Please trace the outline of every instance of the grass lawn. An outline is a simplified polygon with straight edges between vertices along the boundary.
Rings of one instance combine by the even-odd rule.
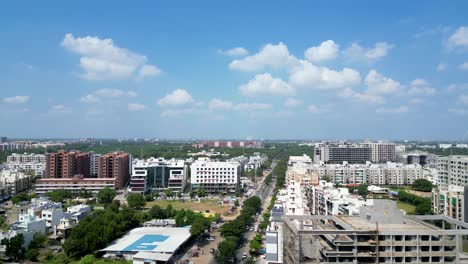
[[[155,205],[158,205],[164,209],[167,205],[171,204],[173,208],[180,210],[181,209],[190,209],[190,210],[202,212],[209,209],[211,213],[219,213],[223,216],[234,217],[238,214],[232,215],[227,214],[231,206],[224,206],[219,204],[217,200],[202,200],[199,202],[197,200],[181,202],[178,200],[158,200],[156,201],[147,202],[145,208],[150,208]]]
[[[410,204],[399,201],[397,201],[397,206],[398,208],[403,210],[408,214],[413,214],[415,213],[415,209],[416,207]]]

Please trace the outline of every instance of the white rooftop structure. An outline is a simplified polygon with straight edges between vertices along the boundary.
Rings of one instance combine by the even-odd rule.
[[[160,261],[168,261],[170,258],[179,248],[183,244],[190,238],[190,229],[184,227],[180,228],[172,227],[142,227],[140,228],[135,228],[109,246],[103,249],[107,256],[111,256],[121,254],[127,259],[130,260],[134,258],[137,253],[144,252],[146,254],[140,254],[137,256],[150,255],[153,257],[161,258]]]
[[[289,158],[288,165],[292,165],[297,163],[301,163],[310,164],[312,163],[312,159],[308,155],[304,154],[301,156],[290,156]]]

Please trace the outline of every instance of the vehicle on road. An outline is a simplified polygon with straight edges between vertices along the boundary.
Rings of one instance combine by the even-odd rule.
[[[242,260],[248,259],[247,258],[247,254],[245,253],[243,253]]]
[[[207,237],[206,240],[209,241],[214,241],[215,239],[216,238],[209,236],[211,237]]]

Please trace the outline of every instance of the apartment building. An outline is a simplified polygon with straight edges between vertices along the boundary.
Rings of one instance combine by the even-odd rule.
[[[91,152],[89,153],[90,161],[90,176],[93,177],[97,177],[98,175],[98,174],[99,166],[98,168],[99,158],[103,155],[99,154],[92,152]]]
[[[130,162],[129,154],[124,152],[114,152],[112,153],[104,154],[98,158],[98,169],[97,174],[98,178],[107,178],[107,179],[111,178],[115,179],[115,184],[116,188],[123,188],[127,183],[129,179],[129,173],[130,167],[129,160]]]
[[[135,159],[133,162],[130,184],[130,191],[137,193],[145,193],[152,189],[157,190],[163,190],[170,187],[174,192],[184,191],[187,181],[188,167],[183,160],[172,159],[168,160],[161,158],[155,158],[153,157],[145,160]]]
[[[447,186],[441,186],[432,190],[432,211],[436,214],[444,215],[463,222],[468,222],[468,216],[466,215],[468,211],[468,186],[462,186],[451,185]]]
[[[241,167],[240,169],[240,163],[236,162],[229,162],[213,161],[208,158],[199,158],[191,164],[190,168],[191,172],[191,181],[192,189],[195,190],[204,189],[208,193],[234,193],[238,187],[239,183]]]
[[[288,167],[285,174],[285,179],[286,185],[287,185],[293,182],[297,182],[298,183],[302,186],[315,186],[319,184],[319,174],[315,171],[310,170],[310,165],[309,165],[305,163],[296,163],[293,165]]]
[[[448,156],[439,157],[438,160],[437,166],[439,177],[438,179],[440,184],[446,186],[450,185],[463,186],[468,185],[468,155],[452,155]]]
[[[365,164],[351,164],[344,162],[341,164],[311,164],[308,169],[311,173],[317,173],[321,179],[325,177],[329,177],[334,184],[359,184],[366,183],[370,185],[410,185],[417,179],[430,176],[429,173],[436,173],[436,171],[424,169],[420,164],[406,164],[389,162],[382,164],[373,164],[369,162]]]
[[[312,160],[308,155],[304,154],[301,156],[290,156],[288,161],[288,165],[291,166],[298,163],[308,164],[312,164]]]
[[[19,192],[30,189],[32,186],[32,176],[25,173],[21,171],[8,169],[3,169],[5,170],[0,170],[0,196],[8,196],[17,194]]]
[[[17,170],[30,171],[34,171],[35,175],[42,176],[46,168],[46,155],[42,154],[30,154],[26,153],[22,154],[13,153],[7,157],[6,167],[10,169]]]
[[[314,155],[314,163],[318,164],[321,163],[341,163],[345,161],[351,163],[364,163],[368,161],[378,163],[392,161],[396,161],[395,143],[381,141],[377,142],[366,142],[358,143],[339,141],[337,142],[321,142],[315,144]]]
[[[50,178],[70,178],[76,175],[82,175],[85,177],[89,177],[90,173],[89,166],[90,157],[89,159],[89,153],[84,153],[77,151],[67,152],[62,150],[55,153],[50,153],[46,154],[46,168],[45,177]]]
[[[312,215],[358,215],[360,206],[370,206],[374,203],[372,199],[365,199],[356,195],[350,194],[348,188],[336,188],[332,183],[321,180],[319,186],[310,186],[306,188],[306,193],[308,206]]]
[[[444,216],[406,216],[397,207],[395,201],[381,200],[375,200],[373,206],[361,206],[357,216],[341,216],[321,215],[299,216],[287,215],[283,217],[282,235],[283,239],[280,249],[283,253],[282,259],[284,264],[311,263],[446,263],[467,263],[467,258],[463,251],[461,241],[462,237],[468,235],[468,225]],[[431,224],[427,220],[441,220],[451,223],[443,229]]]

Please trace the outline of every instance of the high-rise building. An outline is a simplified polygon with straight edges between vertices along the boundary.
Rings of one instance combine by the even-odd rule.
[[[439,184],[446,186],[451,185],[463,186],[468,185],[468,155],[451,155],[449,156],[439,157],[437,166],[439,175]]]
[[[361,143],[345,142],[323,142],[315,144],[314,163],[340,163],[344,161],[351,163],[364,163],[368,161],[379,163],[384,163],[388,161],[396,161],[395,144],[393,143],[380,141],[378,142],[365,142]]]
[[[240,177],[240,163],[236,162],[228,162],[212,161],[208,158],[200,158],[191,164],[191,182],[193,190],[203,189],[209,193],[234,193],[237,189]]]
[[[99,158],[101,155],[102,154],[93,153],[95,152],[90,152],[90,176],[93,177],[97,177],[98,171],[98,164]]]
[[[432,209],[435,214],[439,214],[447,216],[455,219],[461,221],[468,222],[468,216],[466,215],[468,212],[468,186],[460,186],[450,185],[448,186],[441,186],[438,188],[434,188],[432,192]]]
[[[98,158],[98,172],[97,174],[98,178],[116,178],[116,188],[123,188],[129,179],[129,154],[122,152],[113,152],[115,153],[110,153],[103,155]]]
[[[56,153],[50,153],[46,154],[46,177],[51,178],[70,178],[76,175],[82,175],[85,177],[89,177],[89,153],[84,153],[77,151],[71,152],[67,152],[62,150]]]
[[[8,137],[1,137],[1,141],[0,139],[1,143],[6,143],[8,141],[7,138]]]

